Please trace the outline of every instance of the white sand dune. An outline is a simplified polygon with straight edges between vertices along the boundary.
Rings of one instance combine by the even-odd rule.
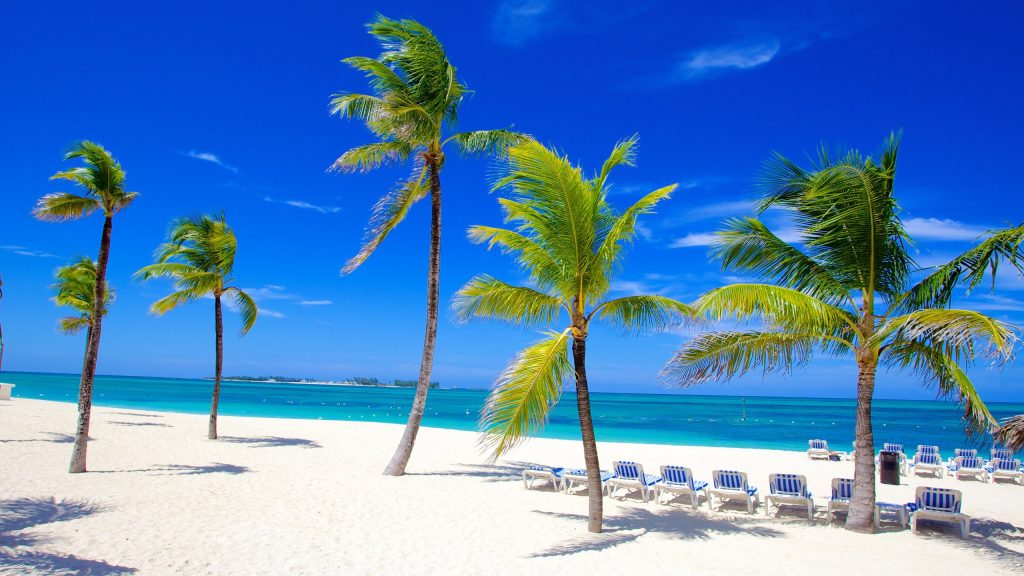
[[[497,465],[486,465],[473,433],[423,428],[407,475],[398,479],[380,475],[401,433],[401,426],[371,423],[222,417],[220,442],[205,440],[206,416],[105,408],[95,409],[88,474],[66,474],[76,409],[71,404],[18,399],[0,403],[0,573],[7,574],[546,574],[939,574],[1024,574],[1024,487],[952,480],[905,479],[902,486],[880,486],[881,501],[911,501],[915,485],[958,487],[965,495],[964,511],[975,518],[971,538],[962,541],[951,526],[931,525],[920,534],[889,528],[877,535],[853,534],[823,520],[830,478],[853,475],[849,462],[810,462],[799,452],[607,443],[599,446],[604,467],[617,458],[638,460],[654,471],[663,463],[690,465],[699,480],[718,467],[741,468],[764,493],[769,472],[788,471],[806,474],[820,510],[814,522],[787,514],[775,519],[737,509],[724,513],[606,498],[606,531],[598,536],[586,533],[586,498],[523,488],[519,475],[524,462],[577,466],[583,462],[579,442],[534,439]]]

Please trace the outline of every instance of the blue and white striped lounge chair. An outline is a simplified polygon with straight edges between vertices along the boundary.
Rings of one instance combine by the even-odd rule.
[[[973,478],[984,482],[988,482],[988,473],[985,468],[983,459],[975,455],[976,456],[959,456],[954,460],[952,468],[953,473],[958,480],[965,478]]]
[[[773,504],[777,507],[784,505],[798,505],[806,508],[808,519],[812,520],[814,507],[811,493],[807,488],[807,481],[805,476],[796,474],[782,473],[769,475],[769,488],[770,492],[765,499],[765,514],[770,516]]]
[[[583,469],[567,469],[562,472],[563,493],[570,494],[574,488],[581,486],[588,486],[587,470]],[[605,482],[614,476],[613,472],[601,470],[600,475],[601,488],[603,494],[605,487]]]
[[[688,495],[691,499],[693,509],[698,509],[700,495],[704,492],[704,498],[709,498],[705,490],[709,486],[707,482],[694,480],[690,469],[682,466],[660,466],[661,480],[652,487],[657,501],[661,502],[662,495],[669,494],[674,498]]]
[[[746,502],[748,513],[753,514],[756,507],[759,503],[758,491],[756,487],[749,486],[745,472],[726,470],[714,470],[713,475],[713,488],[708,490],[708,501],[709,509],[714,509],[714,497],[718,497],[720,502],[734,500],[742,500]]]
[[[522,476],[525,489],[531,489],[535,481],[545,482],[549,482],[555,491],[562,491],[562,476],[565,469],[560,467],[556,468],[538,465],[532,465],[523,470]]]
[[[920,486],[916,490],[915,510],[912,514],[911,525],[911,531],[917,531],[918,520],[932,520],[957,524],[964,539],[970,533],[970,518],[961,512],[962,493],[958,490]]]
[[[927,452],[923,453],[919,452],[915,456],[911,465],[913,474],[919,476],[923,474],[928,474],[938,478],[942,478],[944,473],[945,467],[942,462],[941,457],[936,453]]]
[[[882,451],[891,452],[895,452],[899,454],[899,459],[900,473],[903,475],[908,475],[908,460],[904,450],[903,444],[899,443],[887,443],[883,443]],[[878,465],[880,461],[880,456],[876,456],[876,465]]]
[[[812,439],[807,442],[809,446],[807,453],[809,459],[823,459],[828,460],[832,453],[829,449],[827,441],[822,439]]]
[[[918,454],[939,454],[939,450],[938,446],[932,445],[918,445],[916,452]]]
[[[990,461],[999,459],[1000,460],[1011,460],[1014,458],[1013,451],[1009,449],[1005,448],[999,448],[995,447],[990,450]]]
[[[833,478],[832,485],[831,496],[827,508],[827,515],[830,522],[832,521],[834,512],[841,511],[846,511],[848,512],[852,495],[853,479],[843,478]]]
[[[947,467],[950,473],[956,472],[959,466],[958,459],[962,457],[973,457],[977,456],[977,449],[969,449],[957,448],[954,452],[954,457],[949,458]]]
[[[989,462],[989,466],[986,470],[994,483],[998,479],[1008,479],[1015,483],[1024,484],[1024,469],[1019,459],[995,459]]]
[[[662,479],[656,475],[645,474],[643,466],[637,462],[627,461],[617,461],[612,464],[614,474],[605,484],[605,488],[609,496],[613,496],[617,489],[626,489],[622,497],[626,497],[631,492],[638,490],[644,503],[650,499],[651,488]]]

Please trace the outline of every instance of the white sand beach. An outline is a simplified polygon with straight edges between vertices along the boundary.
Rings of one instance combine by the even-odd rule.
[[[951,527],[930,524],[919,534],[889,526],[877,535],[854,534],[824,520],[830,478],[853,475],[851,462],[810,461],[800,452],[610,443],[599,445],[603,468],[616,459],[636,459],[655,472],[660,464],[690,465],[698,479],[708,479],[712,468],[727,467],[748,471],[752,483],[766,492],[770,472],[794,472],[807,475],[819,511],[812,523],[792,512],[768,519],[760,507],[754,517],[737,507],[723,514],[687,506],[606,499],[606,531],[598,536],[586,533],[586,497],[524,489],[519,476],[524,463],[579,466],[583,460],[579,442],[534,439],[496,465],[488,465],[470,432],[423,428],[406,477],[392,478],[381,473],[403,428],[386,424],[228,417],[220,418],[221,441],[206,440],[206,416],[106,408],[94,409],[88,474],[66,473],[76,408],[71,404],[18,399],[0,405],[0,574],[577,574],[665,573],[702,574],[1021,574],[1024,569],[1024,487],[942,479],[905,478],[903,486],[879,486],[880,501],[910,502],[915,485],[951,486],[964,491],[964,511],[973,518],[972,534],[962,541]]]

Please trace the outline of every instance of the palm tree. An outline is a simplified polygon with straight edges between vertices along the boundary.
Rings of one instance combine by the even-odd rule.
[[[242,325],[240,334],[245,335],[257,320],[258,308],[252,298],[240,288],[230,285],[237,244],[235,235],[222,214],[217,218],[205,215],[183,218],[173,222],[169,240],[157,250],[155,263],[139,270],[135,276],[145,281],[159,276],[173,279],[175,292],[151,304],[151,311],[160,316],[186,302],[209,296],[214,300],[215,322],[215,377],[208,431],[208,439],[217,439],[217,417],[223,361],[223,331],[222,296],[230,293],[234,306],[241,315]]]
[[[704,333],[687,342],[669,363],[663,374],[683,385],[734,378],[758,367],[764,372],[786,372],[809,361],[815,353],[833,357],[854,357],[858,368],[854,489],[846,528],[870,532],[875,495],[875,476],[871,410],[877,366],[912,372],[941,396],[954,398],[963,405],[969,429],[988,429],[995,422],[964,370],[984,347],[991,356],[1008,360],[1016,340],[1010,326],[975,311],[947,308],[955,286],[966,283],[972,288],[1002,258],[1015,254],[1007,238],[997,235],[915,283],[910,282],[914,264],[907,247],[910,240],[903,227],[893,190],[899,138],[892,134],[877,161],[852,150],[835,159],[822,151],[817,169],[806,171],[780,155],[768,165],[759,212],[775,206],[790,211],[801,236],[802,248],[783,241],[756,217],[730,220],[712,252],[723,259],[723,267],[758,274],[769,283],[747,283],[724,286],[705,293],[694,303],[698,313],[720,320],[730,318],[760,322],[754,329]]]
[[[81,141],[65,156],[65,160],[81,159],[85,165],[56,173],[51,179],[68,180],[83,188],[84,195],[60,192],[48,194],[39,199],[33,211],[36,218],[48,221],[66,221],[80,218],[102,209],[104,222],[96,265],[93,319],[87,344],[87,353],[80,381],[77,427],[69,471],[75,473],[86,472],[88,433],[91,415],[92,393],[100,343],[103,317],[102,308],[107,301],[106,290],[106,273],[109,257],[113,217],[137,198],[138,193],[124,190],[125,174],[120,164],[101,145],[88,141]]]
[[[342,274],[348,274],[361,265],[405,217],[412,206],[429,193],[431,198],[431,219],[426,328],[417,388],[405,431],[384,474],[402,475],[410,458],[424,411],[433,363],[437,327],[441,223],[441,172],[445,159],[444,148],[451,143],[466,155],[499,154],[523,137],[508,130],[490,130],[450,133],[457,119],[458,108],[467,89],[458,79],[441,43],[428,28],[413,20],[393,20],[380,15],[367,28],[382,46],[384,52],[377,58],[353,57],[342,60],[367,75],[373,94],[337,94],[331,100],[331,112],[344,117],[361,119],[380,141],[350,149],[335,161],[331,169],[340,171],[371,170],[392,162],[413,159],[413,174],[375,204],[363,248],[343,267]]]
[[[514,286],[484,274],[473,278],[456,295],[453,306],[458,319],[489,318],[523,326],[556,325],[560,329],[547,331],[545,338],[519,352],[499,377],[483,409],[481,419],[485,443],[492,448],[494,460],[543,426],[553,405],[560,399],[564,380],[574,371],[577,403],[589,486],[589,531],[602,531],[602,504],[599,462],[591,414],[585,361],[587,337],[592,320],[604,320],[629,332],[647,332],[666,328],[692,312],[686,305],[664,296],[640,295],[607,299],[613,272],[622,263],[622,248],[633,241],[637,216],[648,213],[677,187],[673,184],[649,193],[620,214],[606,200],[609,171],[620,165],[633,166],[635,137],[618,143],[598,174],[589,180],[564,157],[532,140],[510,148],[507,170],[494,188],[508,188],[511,197],[500,199],[506,222],[515,224],[511,229],[475,225],[469,232],[470,239],[515,255],[517,264],[529,275],[530,286]],[[572,365],[566,350],[571,342]]]

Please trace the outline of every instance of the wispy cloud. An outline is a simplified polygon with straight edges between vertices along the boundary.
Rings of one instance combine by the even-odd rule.
[[[987,231],[983,228],[966,225],[958,221],[950,219],[926,218],[910,218],[903,221],[905,229],[912,238],[941,241],[975,241]]]
[[[497,42],[510,46],[519,46],[553,28],[557,22],[550,14],[555,6],[555,0],[501,0],[492,22],[492,33]]]
[[[737,43],[720,46],[703,48],[690,53],[677,69],[677,80],[688,81],[709,75],[732,71],[745,70],[760,66],[772,61],[780,51],[781,45],[776,39],[764,41]]]
[[[1009,297],[992,294],[984,294],[977,296],[973,296],[969,299],[962,302],[964,307],[980,311],[1024,311],[1024,301]]]
[[[312,210],[324,214],[333,214],[341,211],[341,207],[318,205],[302,200],[278,200],[268,196],[265,196],[264,201],[272,203],[279,203],[298,208]]]
[[[225,169],[237,174],[239,171],[236,167],[229,165],[224,162],[215,154],[207,152],[201,152],[193,149],[181,154],[187,157],[215,164]]]
[[[303,300],[298,303],[304,306],[317,306],[332,305],[334,301],[328,300]]]
[[[26,247],[14,245],[0,245],[0,251],[4,251],[23,256],[43,258],[60,258],[56,255],[45,251],[34,250]]]
[[[266,308],[261,306],[259,309],[259,315],[265,317],[281,319],[282,318],[286,318],[286,315],[280,312]]]
[[[710,219],[719,219],[725,217],[736,217],[750,214],[753,211],[754,205],[753,201],[747,200],[739,200],[735,201],[726,201],[703,205],[692,208],[677,216],[666,220],[665,224],[669,226],[674,226],[679,224],[700,221]]]
[[[714,243],[716,238],[716,234],[712,232],[699,232],[697,233],[690,233],[673,241],[669,246],[671,248],[682,248],[708,246]],[[783,241],[791,244],[801,242],[801,236],[799,231],[794,228],[784,228],[773,231]]]
[[[261,287],[247,288],[242,289],[256,301],[267,300],[295,300],[300,297],[287,292],[285,286],[275,285],[266,285]]]

